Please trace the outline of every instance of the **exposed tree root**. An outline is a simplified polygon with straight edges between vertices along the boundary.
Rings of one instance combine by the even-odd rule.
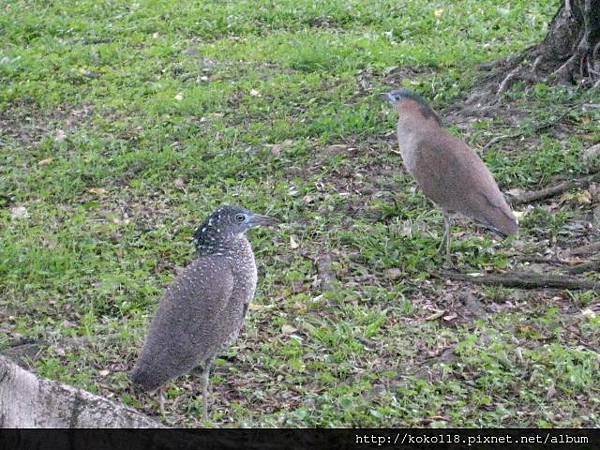
[[[580,178],[562,182],[556,185],[533,191],[524,192],[518,195],[513,196],[511,202],[514,205],[530,203],[535,201],[544,199],[559,195],[575,187],[586,187],[593,182],[600,181],[600,172]]]
[[[531,64],[526,60],[521,63],[507,74],[499,84],[496,94],[496,98],[499,100],[506,91],[517,81],[524,81],[532,84],[544,80],[543,76],[536,75],[535,71],[536,63],[540,61],[540,57],[538,56],[533,64]]]
[[[541,43],[495,63],[482,65],[480,68],[489,72],[481,81],[480,86],[465,103],[470,104],[497,104],[501,102],[504,94],[517,82],[521,81],[529,83],[545,82],[550,83],[575,84],[587,87],[600,87],[600,13],[600,0],[566,0],[550,24],[548,33]]]
[[[0,427],[13,428],[132,428],[162,427],[160,423],[130,408],[94,394],[54,381],[46,380],[20,367],[9,359],[0,356]],[[33,445],[36,436],[31,434],[24,441],[19,439],[7,448],[53,448],[56,443],[52,439],[49,446],[47,440],[37,442]],[[118,443],[119,437],[113,441],[105,435],[102,447],[113,448]],[[68,438],[64,444],[57,447],[73,448],[78,447]],[[144,442],[144,447],[158,445],[151,439]],[[84,444],[99,444],[91,441]],[[166,445],[166,441],[161,443],[160,447]],[[44,434],[39,434],[37,438],[42,438]],[[22,445],[29,440],[29,445]]]
[[[600,260],[594,259],[589,261],[576,263],[571,260],[563,260],[556,258],[550,258],[538,256],[524,256],[519,258],[519,261],[524,262],[530,262],[548,265],[556,267],[571,274],[578,274],[600,270]]]
[[[600,252],[600,241],[594,243],[574,248],[568,251],[569,255],[577,256],[590,255],[595,254]]]

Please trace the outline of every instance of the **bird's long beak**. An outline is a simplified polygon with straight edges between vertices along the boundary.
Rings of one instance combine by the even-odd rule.
[[[389,103],[394,103],[394,99],[393,98],[390,94],[389,92],[385,92],[387,93],[383,93],[379,94],[379,97],[386,101],[391,102]]]
[[[277,218],[270,216],[263,215],[257,214],[255,214],[250,217],[250,226],[265,226],[274,225],[280,223],[282,222]]]

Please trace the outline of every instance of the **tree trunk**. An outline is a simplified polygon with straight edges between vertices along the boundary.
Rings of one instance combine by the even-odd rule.
[[[465,101],[467,108],[477,108],[492,107],[502,100],[503,94],[517,81],[533,83],[543,82],[550,83],[577,84],[581,86],[598,88],[600,84],[600,0],[563,0],[563,3],[550,23],[548,32],[543,41],[521,52],[490,64],[483,64],[479,67],[488,72]]]
[[[600,77],[600,0],[565,0],[563,4],[551,22],[548,33],[543,42],[533,49],[533,54],[536,58],[533,69],[552,76],[563,82],[593,85]]]
[[[41,379],[0,355],[0,427],[19,428],[29,427],[44,428],[50,427],[75,428],[112,428],[117,427],[136,428],[161,427],[161,424],[138,412],[104,398],[76,388],[53,381]]]

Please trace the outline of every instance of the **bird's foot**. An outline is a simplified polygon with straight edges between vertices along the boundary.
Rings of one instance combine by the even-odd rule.
[[[159,392],[159,404],[161,417],[165,418],[165,407],[164,409],[165,397],[164,390],[161,388]]]
[[[447,254],[445,254],[444,257],[442,264],[442,268],[445,269],[452,269],[454,268],[454,264],[452,260],[451,255]]]
[[[442,241],[442,242],[438,249],[437,254],[438,255],[443,258],[442,261],[442,268],[453,268],[454,264],[452,260],[452,256],[447,245],[446,246],[444,241]]]

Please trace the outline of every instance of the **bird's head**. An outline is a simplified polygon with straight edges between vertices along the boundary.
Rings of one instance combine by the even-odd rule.
[[[204,223],[200,225],[194,234],[193,240],[199,251],[206,250],[218,247],[229,240],[238,238],[244,235],[249,229],[261,226],[267,226],[279,223],[278,219],[273,217],[258,214],[236,205],[222,205],[213,212]]]
[[[412,116],[419,115],[426,120],[432,120],[439,124],[440,120],[429,104],[418,94],[407,89],[403,88],[380,94],[382,98],[390,102],[401,116]]]
[[[388,101],[393,105],[396,106],[404,100],[408,99],[413,98],[418,95],[407,89],[398,89],[392,91],[380,94],[381,98],[382,98]]]

